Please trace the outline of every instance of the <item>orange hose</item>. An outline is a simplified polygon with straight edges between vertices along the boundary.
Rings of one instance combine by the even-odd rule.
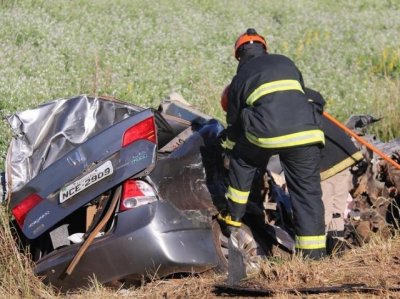
[[[344,125],[333,117],[328,113],[324,110],[323,114],[326,118],[332,122],[340,128],[359,142],[377,154],[395,167],[400,170],[400,165],[395,161],[386,155],[374,146],[366,141]]]

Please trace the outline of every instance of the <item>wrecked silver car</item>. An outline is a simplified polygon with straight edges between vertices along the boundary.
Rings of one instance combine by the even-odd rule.
[[[198,273],[209,270],[227,270],[228,240],[222,233],[214,215],[225,206],[226,178],[223,156],[216,142],[224,128],[220,122],[198,111],[180,99],[170,97],[162,101],[157,109],[145,108],[104,97],[82,96],[52,101],[36,108],[11,115],[8,119],[13,135],[7,155],[4,189],[22,249],[28,248],[35,264],[34,271],[47,282],[64,291],[86,286],[94,275],[100,283],[141,281],[181,273]],[[240,236],[240,250],[248,257],[271,256],[286,256],[294,253],[294,238],[290,221],[290,199],[280,181],[279,160],[271,159],[267,172],[258,173],[250,197]],[[346,231],[349,246],[358,246],[367,241],[371,234],[398,228],[400,194],[399,171],[384,162],[371,152],[365,151],[366,168],[354,176],[355,184],[351,193],[352,199]],[[374,136],[370,141],[396,160],[400,160],[400,140],[382,144]],[[362,116],[352,118],[353,124],[348,125],[355,131],[366,127]]]
[[[157,109],[148,109],[103,97],[78,96],[71,98],[52,101],[34,109],[16,113],[8,118],[13,134],[6,161],[6,176],[9,206],[23,247],[29,246],[37,275],[44,277],[44,281],[64,290],[81,287],[87,284],[89,278],[95,276],[100,283],[122,280],[141,280],[147,277],[162,277],[176,273],[196,273],[218,267],[223,262],[218,225],[213,224],[212,215],[216,214],[215,198],[224,196],[224,186],[216,179],[219,155],[215,149],[215,140],[223,127],[219,122],[180,102],[169,99],[164,100]]]

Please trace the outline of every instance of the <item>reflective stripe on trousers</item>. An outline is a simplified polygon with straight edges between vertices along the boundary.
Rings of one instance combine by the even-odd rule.
[[[239,204],[247,204],[248,198],[250,192],[248,191],[241,191],[229,186],[227,192],[227,197],[232,201]]]
[[[298,249],[321,249],[326,248],[326,237],[325,235],[322,235],[318,236],[295,236],[295,247]]]

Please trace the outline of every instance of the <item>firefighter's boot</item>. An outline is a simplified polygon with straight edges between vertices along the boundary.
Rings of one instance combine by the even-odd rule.
[[[230,237],[231,234],[238,231],[240,229],[241,225],[242,224],[240,219],[236,219],[229,214],[225,209],[218,214],[217,219],[220,225],[221,231],[226,237]]]

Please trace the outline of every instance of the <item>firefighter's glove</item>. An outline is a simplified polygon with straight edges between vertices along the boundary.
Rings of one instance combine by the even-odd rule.
[[[359,161],[354,165],[350,168],[350,170],[353,175],[360,176],[364,174],[367,170],[369,166],[369,163],[365,160],[363,159]]]
[[[226,138],[221,138],[220,140],[220,144],[221,148],[222,148],[226,151],[231,151],[233,148],[235,144],[235,142],[229,140],[227,136],[224,137]]]
[[[225,130],[221,132],[217,138],[217,147],[221,154],[222,159],[224,167],[229,170],[229,164],[231,153],[231,151],[234,145],[234,143],[230,141],[227,137],[226,132],[226,130]]]
[[[321,114],[323,113],[324,109],[324,105],[322,103],[318,102],[315,101],[310,99],[309,101],[313,106],[315,111],[316,111]]]
[[[315,104],[316,111],[321,114],[323,114],[324,108],[324,106],[317,104]]]

